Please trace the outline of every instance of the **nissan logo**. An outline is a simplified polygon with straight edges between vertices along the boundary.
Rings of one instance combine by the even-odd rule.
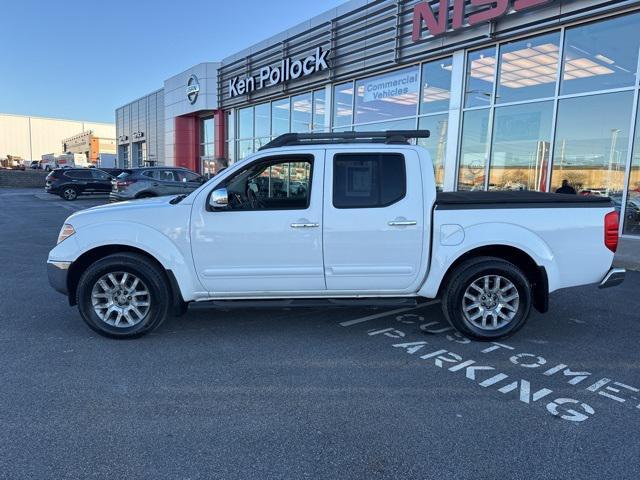
[[[199,93],[200,89],[200,85],[198,79],[196,75],[191,75],[188,81],[186,91],[188,100],[191,104],[195,104],[197,100]]]

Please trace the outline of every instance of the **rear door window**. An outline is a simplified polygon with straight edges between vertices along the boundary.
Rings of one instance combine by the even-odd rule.
[[[406,194],[406,168],[404,156],[396,153],[359,153],[357,154],[338,154],[334,156],[333,173],[333,204],[335,208],[342,209],[375,208],[383,208],[391,205],[403,199]]]
[[[84,180],[93,179],[92,172],[89,170],[76,170],[72,171],[66,172],[65,176],[66,176],[73,179],[82,179]]]

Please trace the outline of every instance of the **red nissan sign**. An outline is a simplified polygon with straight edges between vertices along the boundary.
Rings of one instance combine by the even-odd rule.
[[[449,14],[449,0],[440,0],[437,18],[428,1],[421,1],[414,7],[413,26],[413,42],[422,40],[423,26],[427,29],[432,36],[444,34],[451,19],[451,30],[456,30],[462,28],[465,22],[465,16],[467,16],[467,22],[471,26],[492,21],[507,14],[512,3],[513,10],[517,12],[525,10],[555,1],[555,0],[503,0],[470,0],[473,10],[466,15],[464,6],[466,0],[453,0],[453,9]]]

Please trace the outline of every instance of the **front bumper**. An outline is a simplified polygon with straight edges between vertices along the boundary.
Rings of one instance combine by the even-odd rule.
[[[47,272],[50,285],[57,291],[65,295],[68,295],[68,285],[67,287],[68,272],[72,262],[47,261]]]
[[[605,276],[599,285],[599,289],[608,288],[620,285],[625,280],[626,270],[622,268],[613,268],[613,266]]]

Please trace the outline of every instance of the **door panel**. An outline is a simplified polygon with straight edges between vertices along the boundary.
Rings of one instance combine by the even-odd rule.
[[[369,151],[367,155],[340,154],[340,151],[327,150],[325,170],[325,205],[323,222],[325,274],[327,290],[362,292],[401,293],[410,288],[417,280],[420,270],[424,248],[425,215],[422,191],[422,176],[418,155],[412,150],[404,151],[399,158],[398,153]]]
[[[229,194],[230,206],[228,210],[194,209],[192,220],[192,245],[195,267],[201,281],[212,296],[273,296],[283,292],[325,291],[322,251],[322,214],[324,162],[324,151],[318,150],[301,154],[272,157],[266,155],[246,166],[210,190],[226,187]],[[263,173],[259,171],[268,164]],[[309,178],[312,186],[309,191]]]

